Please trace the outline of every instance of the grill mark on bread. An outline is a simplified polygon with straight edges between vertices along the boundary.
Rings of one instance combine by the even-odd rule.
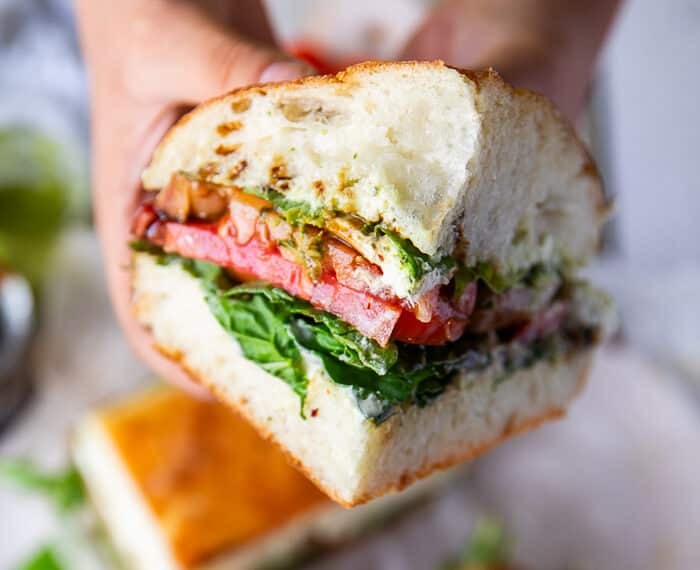
[[[317,180],[313,181],[312,185],[317,194],[318,195],[322,194],[325,190],[325,186],[323,181],[321,180]]]
[[[241,143],[235,143],[233,144],[219,144],[215,149],[215,154],[222,156],[226,156],[235,152],[241,148]]]
[[[233,132],[240,130],[243,126],[242,121],[234,120],[236,121],[231,121],[219,124],[216,129],[221,136],[225,136]]]
[[[270,185],[278,189],[287,190],[289,187],[289,180],[293,179],[288,170],[286,164],[281,156],[278,155],[273,158],[272,165],[270,168]]]
[[[271,179],[276,180],[286,180],[291,178],[288,173],[286,164],[278,164],[272,166],[270,170],[270,175]]]
[[[231,107],[234,113],[241,113],[246,111],[250,108],[251,104],[251,99],[246,97],[247,98],[242,98],[232,102]]]
[[[215,162],[211,161],[206,163],[198,169],[198,173],[199,177],[206,179],[211,177],[219,173],[219,164]]]
[[[228,176],[230,180],[234,180],[247,168],[248,164],[246,160],[241,160],[229,171]]]

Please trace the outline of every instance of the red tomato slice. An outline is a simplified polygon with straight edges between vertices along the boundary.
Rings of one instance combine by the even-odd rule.
[[[160,222],[162,237],[159,244],[168,252],[176,252],[184,257],[208,261],[229,269],[243,281],[259,279],[285,289],[291,294],[306,299],[310,297],[313,286],[300,265],[282,256],[277,247],[263,244],[256,236],[243,245],[238,244],[228,231],[228,221],[223,221],[215,224],[195,223],[182,224],[175,222]]]
[[[175,252],[187,258],[205,260],[229,269],[242,280],[261,280],[284,289],[293,295],[308,300],[316,307],[335,314],[367,336],[374,339],[381,345],[387,344],[402,311],[397,301],[390,302],[365,292],[353,289],[339,282],[333,273],[325,272],[317,283],[313,283],[299,264],[284,257],[274,244],[265,244],[255,235],[244,245],[239,244],[229,233],[230,222],[226,217],[215,224],[190,222],[185,224],[168,221],[155,221],[146,232],[148,238],[167,252]]]
[[[422,322],[415,312],[404,311],[395,328],[393,338],[397,340],[409,343],[427,345],[442,345],[459,339],[464,331],[475,305],[478,285],[474,282],[466,285],[459,299],[454,302],[450,302],[444,297],[439,297],[433,301],[432,318],[427,322]]]
[[[394,329],[403,309],[398,305],[394,305],[374,296],[354,290],[338,282],[334,276],[326,275],[314,286],[310,301],[313,305],[339,316],[346,322],[352,325],[365,335],[377,341],[380,345],[384,346],[391,340]]]

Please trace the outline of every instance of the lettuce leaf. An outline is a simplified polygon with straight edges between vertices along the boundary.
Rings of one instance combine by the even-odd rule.
[[[233,285],[220,268],[212,263],[180,258],[170,255],[162,261],[168,263],[177,260],[184,269],[199,279],[210,309],[221,326],[239,342],[243,355],[271,374],[285,381],[301,399],[302,414],[307,391],[308,383],[300,347],[308,348],[341,364],[352,366],[354,370],[367,370],[377,376],[384,374],[395,364],[398,355],[396,345],[382,347],[333,315],[314,308],[308,302],[294,297],[281,289],[262,284]]]
[[[50,500],[59,512],[67,512],[85,504],[85,492],[83,482],[77,470],[71,466],[63,471],[52,473],[42,470],[29,460],[23,459],[0,458],[0,480],[5,480],[19,487],[42,494]]]
[[[222,287],[228,283],[228,279],[219,267],[211,263],[179,258],[184,269],[198,278],[205,292],[205,297],[211,311],[221,326],[238,341],[244,356],[257,364],[266,371],[286,382],[301,399],[302,409],[306,397],[308,381],[305,374],[301,352],[285,321],[284,316],[277,311],[275,306],[266,295],[248,294],[238,296],[222,292]]]
[[[263,296],[274,306],[277,314],[287,321],[295,338],[300,344],[304,345],[303,339],[311,335],[316,336],[321,349],[331,354],[337,359],[355,366],[368,368],[379,374],[385,374],[397,360],[398,355],[396,346],[392,343],[383,348],[375,341],[366,337],[334,315],[314,308],[308,302],[294,297],[281,289],[259,283],[235,286],[223,293],[226,297],[240,297]]]

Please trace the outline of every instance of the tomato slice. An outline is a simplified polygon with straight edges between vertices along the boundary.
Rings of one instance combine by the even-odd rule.
[[[432,310],[434,316],[427,322],[422,322],[415,312],[403,311],[394,331],[393,339],[409,343],[427,345],[442,345],[459,339],[463,334],[475,305],[478,285],[474,282],[467,284],[459,298],[453,302],[448,301],[445,297],[438,297]]]
[[[338,282],[332,274],[327,274],[314,286],[310,300],[313,305],[339,316],[346,322],[352,325],[366,336],[374,339],[383,346],[387,344],[403,311],[400,305],[389,303],[372,295],[352,289]]]
[[[312,280],[308,271],[295,257],[279,247],[272,234],[282,232],[285,236],[292,231],[282,220],[276,220],[276,225],[268,222],[275,215],[267,213],[268,221],[263,221],[262,212],[267,210],[267,201],[233,190],[230,196],[229,212],[215,222],[197,221],[173,221],[156,212],[152,203],[144,203],[135,216],[132,231],[164,249],[192,259],[205,260],[226,268],[242,281],[261,280],[283,289],[295,296],[307,300],[316,307],[334,314],[383,346],[393,339],[409,343],[440,345],[461,337],[474,304],[476,284],[469,284],[460,299],[454,302],[440,294],[438,289],[426,293],[415,307],[393,296],[390,291],[370,290],[367,278],[381,276],[381,269],[360,256],[355,250],[333,237],[323,236],[323,257],[319,274]]]
[[[155,220],[146,232],[146,237],[167,252],[175,252],[184,257],[208,261],[229,269],[241,280],[261,280],[284,289],[291,294],[309,301],[316,307],[335,314],[367,336],[385,346],[388,342],[403,310],[397,300],[391,302],[365,292],[354,289],[338,281],[333,273],[325,271],[317,282],[312,282],[301,265],[284,257],[275,243],[264,243],[255,235],[245,244],[241,244],[231,235],[229,218],[225,217],[217,223],[188,222],[184,224],[178,222]]]

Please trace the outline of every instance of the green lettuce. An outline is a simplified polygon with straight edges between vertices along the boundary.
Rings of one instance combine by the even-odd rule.
[[[511,542],[503,527],[497,520],[490,518],[483,518],[478,521],[461,554],[454,560],[447,562],[442,566],[443,570],[465,570],[469,568],[506,567],[511,561]]]
[[[314,308],[308,302],[294,297],[281,289],[262,284],[232,285],[221,269],[211,263],[167,256],[162,262],[168,263],[177,259],[187,271],[199,279],[210,309],[221,326],[237,340],[245,357],[254,362],[269,373],[285,381],[301,399],[303,410],[308,384],[301,348],[311,348],[321,356],[324,363],[332,361],[351,367],[355,371],[369,371],[378,376],[387,373],[396,362],[398,356],[397,347],[392,344],[382,347],[333,315]]]
[[[448,273],[454,268],[455,264],[454,260],[448,256],[429,256],[421,251],[408,240],[401,237],[396,233],[381,226],[376,226],[375,231],[378,235],[383,235],[391,241],[398,254],[399,259],[402,266],[410,278],[412,283],[416,285],[421,281],[423,277],[436,269],[440,269],[442,273]]]
[[[1,458],[0,463],[0,480],[5,480],[19,487],[42,494],[52,501],[59,512],[67,512],[85,504],[85,491],[82,479],[75,467],[70,467],[61,472],[51,473],[42,470],[29,460],[21,459]]]

